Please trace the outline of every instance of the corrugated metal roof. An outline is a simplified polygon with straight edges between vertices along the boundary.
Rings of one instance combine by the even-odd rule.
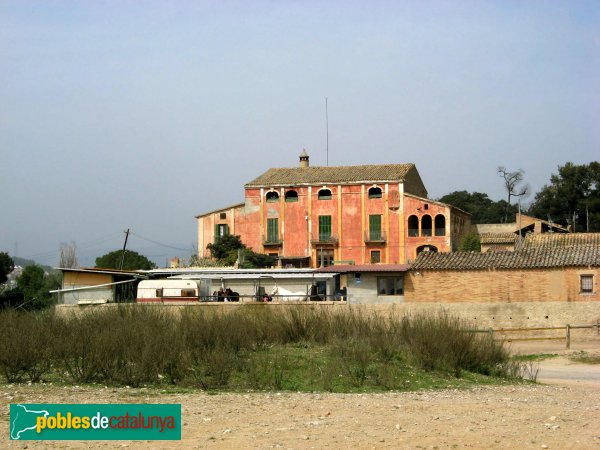
[[[411,270],[475,270],[498,269],[524,269],[547,268],[600,266],[600,246],[583,246],[581,247],[570,247],[547,249],[525,249],[513,252],[507,251],[499,251],[482,253],[474,252],[440,253],[422,252],[411,266]]]
[[[262,275],[243,273],[224,273],[220,274],[216,273],[208,274],[180,275],[169,277],[169,279],[184,279],[188,280],[203,279],[243,280],[256,280],[267,281],[270,279],[283,280],[287,279],[300,280],[305,280],[309,281],[313,279],[317,280],[322,279],[329,279],[334,277],[336,273],[314,273],[277,273],[270,275]]]
[[[412,162],[405,164],[362,165],[354,166],[344,166],[324,167],[320,166],[308,167],[280,168],[271,168],[257,178],[247,183],[244,187],[264,187],[279,186],[351,183],[363,182],[367,183],[391,181],[402,181],[410,170],[416,168]]]
[[[109,269],[105,268],[88,268],[83,267],[79,268],[54,268],[63,272],[69,272],[92,273],[100,274],[119,275],[134,275],[132,276],[140,275],[140,272],[144,271],[130,270]]]

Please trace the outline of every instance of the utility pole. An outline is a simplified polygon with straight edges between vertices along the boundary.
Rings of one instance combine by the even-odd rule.
[[[126,247],[128,239],[128,236],[130,232],[130,231],[129,227],[124,233],[126,234],[123,248],[122,253],[122,255],[119,270],[122,270],[123,268],[125,256]]]

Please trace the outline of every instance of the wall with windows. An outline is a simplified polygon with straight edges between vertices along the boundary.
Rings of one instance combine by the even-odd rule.
[[[526,269],[462,271],[458,270],[438,271],[425,270],[408,272],[405,281],[405,301],[409,302],[474,303],[499,302],[537,302],[560,301],[572,302],[587,301],[600,301],[599,281],[600,267],[589,268]]]
[[[357,264],[386,264],[405,263],[409,260],[414,260],[420,251],[450,252],[456,239],[453,229],[459,234],[470,226],[469,216],[446,205],[402,192],[405,187],[402,183],[344,184],[250,188],[245,188],[245,203],[231,208],[220,210],[198,217],[198,238],[201,255],[209,256],[205,248],[220,234],[236,234],[241,236],[243,242],[254,251],[287,258],[310,258],[310,267],[328,266],[335,261],[353,262]],[[420,184],[414,180],[415,187]]]
[[[346,284],[348,297],[350,304],[383,304],[402,303],[404,300],[404,273],[376,272],[363,272],[361,273],[348,273],[345,280]]]
[[[427,199],[409,195],[406,195],[404,201],[404,215],[406,222],[406,259],[414,260],[421,251],[446,252],[451,251],[452,247],[450,221],[453,215],[450,206]]]

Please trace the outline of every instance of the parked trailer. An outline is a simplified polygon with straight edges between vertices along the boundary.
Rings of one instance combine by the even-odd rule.
[[[159,280],[143,280],[138,285],[136,302],[141,303],[162,303],[199,302],[199,281],[193,280],[169,279],[161,279]]]

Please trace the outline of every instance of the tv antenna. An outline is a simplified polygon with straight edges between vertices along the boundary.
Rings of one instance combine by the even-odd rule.
[[[326,118],[326,165],[328,166],[329,143],[328,134],[328,99],[326,96],[325,100]]]

